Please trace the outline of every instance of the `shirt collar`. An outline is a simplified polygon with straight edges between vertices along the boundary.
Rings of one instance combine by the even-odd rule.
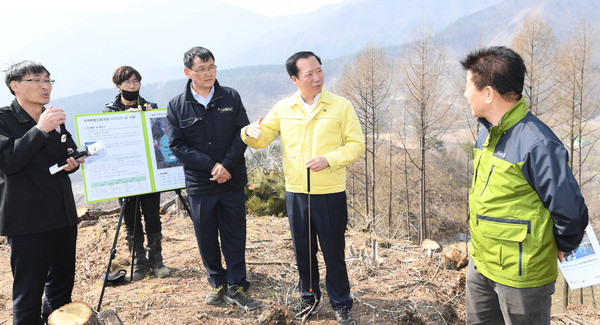
[[[303,106],[306,112],[310,115],[310,114],[314,109],[315,108],[322,93],[322,92],[318,94],[315,97],[312,105],[307,104],[302,97],[300,93],[298,93],[299,99]]]
[[[214,84],[211,88],[211,90],[208,96],[205,98],[200,95],[196,93],[192,86],[192,83],[190,83],[189,87],[194,98],[197,102],[207,107],[208,104],[212,98],[214,94],[214,88],[215,90]]]

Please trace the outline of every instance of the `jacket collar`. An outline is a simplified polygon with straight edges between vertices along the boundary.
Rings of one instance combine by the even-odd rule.
[[[16,99],[15,98],[9,107],[8,111],[17,119],[19,123],[35,122],[31,116],[22,108]],[[42,107],[42,111],[45,110],[45,107]]]
[[[184,94],[185,92],[185,101],[189,102],[198,103],[191,92],[190,87],[192,80],[188,78],[188,82],[186,84]],[[218,98],[222,97],[222,90],[219,84],[218,80],[215,79],[214,88],[214,93],[211,102]]]
[[[518,102],[505,113],[496,127],[497,132],[502,133],[508,130],[527,115],[529,111],[528,110],[526,103],[522,95]],[[489,130],[495,127],[489,122],[485,119],[481,118],[478,120]]]
[[[323,87],[322,90],[321,94],[318,100],[317,105],[315,105],[315,110],[320,103],[324,103],[328,104],[332,102],[333,95]],[[294,94],[293,99],[293,104],[299,108],[303,108],[303,105],[301,100],[300,99],[300,95],[301,97],[299,90]]]
[[[106,105],[108,107],[112,109],[116,109],[122,111],[126,110],[131,107],[130,106],[124,105],[121,100],[121,94],[119,93],[112,102]],[[144,106],[147,102],[143,97],[139,96],[138,95],[137,104],[138,105]]]

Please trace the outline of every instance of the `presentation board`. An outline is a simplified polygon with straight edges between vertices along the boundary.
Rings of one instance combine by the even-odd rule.
[[[78,146],[87,145],[101,140],[106,148],[96,155],[88,157],[82,167],[82,172],[86,199],[88,203],[103,201],[142,194],[180,189],[185,187],[184,174],[182,164],[174,155],[169,147],[166,132],[168,125],[166,117],[166,109],[156,109],[148,111],[87,114],[75,115],[75,123],[77,132]]]

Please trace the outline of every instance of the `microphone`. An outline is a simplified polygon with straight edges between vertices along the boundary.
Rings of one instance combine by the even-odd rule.
[[[87,146],[82,146],[73,151],[68,154],[67,158],[66,158],[55,165],[49,168],[50,174],[55,174],[63,169],[63,167],[67,165],[67,159],[71,157],[77,160],[77,159],[93,155],[97,153],[105,148],[104,144],[100,141],[97,141]]]

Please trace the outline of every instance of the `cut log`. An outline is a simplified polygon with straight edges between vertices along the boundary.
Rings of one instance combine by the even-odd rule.
[[[460,253],[460,252],[453,248],[449,248],[445,250],[444,250],[443,254],[445,261],[444,267],[447,269],[456,270],[457,268],[457,264],[460,258],[461,258]]]
[[[86,207],[81,207],[83,208],[78,208],[77,211],[78,218],[81,220],[90,220],[89,209]]]
[[[443,251],[442,250],[442,246],[438,243],[437,242],[430,239],[425,239],[421,245],[421,250],[425,252],[429,258],[430,257],[435,253]]]
[[[49,317],[48,321],[49,325],[101,325],[95,313],[87,304],[80,302],[72,302],[61,307],[53,312]]]

